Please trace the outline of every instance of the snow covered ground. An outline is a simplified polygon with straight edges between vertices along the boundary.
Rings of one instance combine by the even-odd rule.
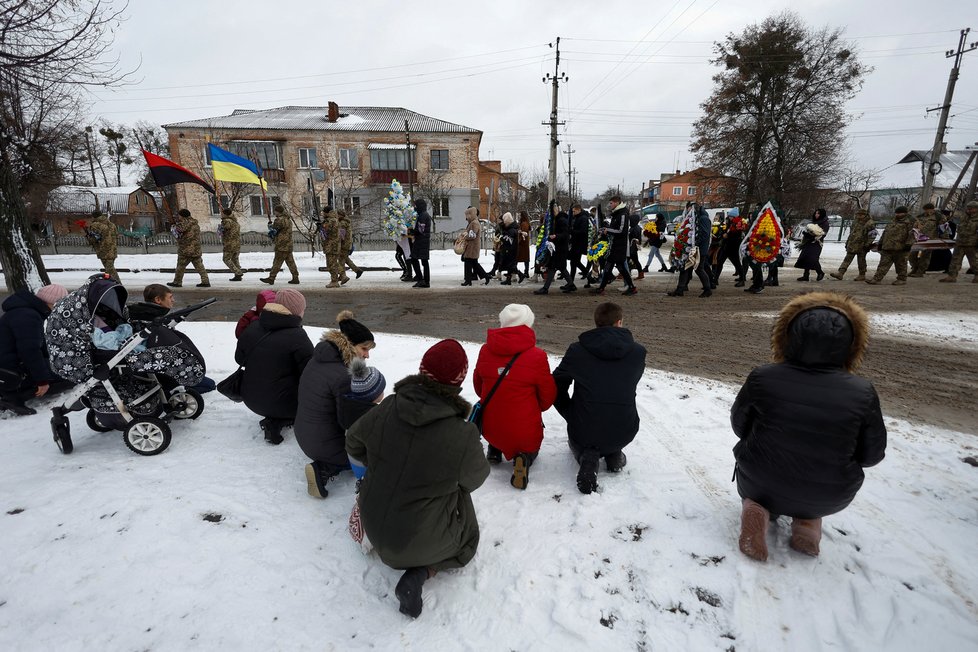
[[[772,527],[769,562],[755,563],[738,552],[739,503],[731,477],[734,439],[727,418],[737,388],[703,379],[649,370],[638,388],[642,426],[622,475],[599,474],[599,493],[579,495],[561,421],[553,410],[544,415],[548,435],[525,492],[513,490],[504,463],[473,496],[483,533],[479,552],[467,569],[439,574],[425,585],[425,611],[416,622],[398,613],[392,588],[400,574],[360,551],[345,531],[354,493],[349,475],[332,484],[326,501],[306,495],[302,456],[289,430],[278,448],[264,444],[255,416],[213,392],[206,395],[207,407],[197,422],[175,424],[173,444],[162,456],[144,458],[129,452],[118,433],[98,434],[87,430],[82,412],[71,415],[76,452],[62,456],[51,440],[47,415],[0,419],[0,650],[331,650],[350,649],[479,650],[974,650],[978,644],[978,569],[973,560],[978,511],[978,470],[961,459],[978,455],[974,433],[957,433],[887,418],[890,437],[886,460],[868,472],[864,488],[847,511],[826,519],[821,557],[811,559],[788,549],[786,522]],[[414,371],[430,340],[379,333],[371,360],[392,382]],[[205,354],[210,376],[220,379],[232,370],[233,324],[193,322],[182,325]],[[473,360],[479,344],[465,344]],[[463,395],[474,398],[468,380]]]

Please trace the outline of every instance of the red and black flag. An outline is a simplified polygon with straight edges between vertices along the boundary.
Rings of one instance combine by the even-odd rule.
[[[210,194],[215,194],[213,187],[199,176],[172,161],[146,151],[142,150],[155,184],[159,187],[179,183],[193,183],[203,186]]]

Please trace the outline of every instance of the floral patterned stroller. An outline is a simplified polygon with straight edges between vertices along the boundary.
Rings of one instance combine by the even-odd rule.
[[[150,322],[129,322],[126,306],[127,293],[124,287],[107,275],[97,274],[56,304],[44,327],[52,370],[61,377],[76,382],[77,386],[66,394],[62,404],[52,408],[51,426],[55,442],[65,455],[73,451],[68,413],[88,408],[86,422],[91,429],[100,432],[122,430],[124,443],[134,452],[141,455],[155,455],[164,451],[171,442],[170,422],[175,419],[195,419],[203,412],[204,400],[194,387],[206,373],[204,359],[187,336],[171,328],[195,311],[217,301],[213,299],[164,315]],[[107,330],[123,339],[116,350],[97,348],[92,340]]]

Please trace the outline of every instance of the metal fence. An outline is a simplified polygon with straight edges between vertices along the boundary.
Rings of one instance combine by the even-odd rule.
[[[121,234],[117,236],[117,249],[119,254],[162,253],[176,253],[176,239],[167,231],[144,237],[135,237]],[[83,234],[69,234],[37,237],[41,255],[72,254],[89,254],[94,252]],[[367,233],[356,233],[353,237],[354,251],[376,251],[393,250],[395,244],[383,230]],[[249,231],[241,233],[241,252],[264,252],[273,250],[273,242],[266,232]],[[431,233],[430,249],[451,249],[456,238],[463,230]],[[204,253],[219,253],[224,249],[221,240],[216,231],[201,232],[201,243]],[[295,251],[322,250],[322,242],[317,236],[312,244],[301,232],[293,231],[293,242]]]

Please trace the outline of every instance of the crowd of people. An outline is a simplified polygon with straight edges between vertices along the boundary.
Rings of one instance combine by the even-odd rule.
[[[623,295],[637,295],[636,280],[643,280],[654,260],[659,262],[658,272],[678,273],[678,283],[668,296],[683,297],[694,275],[703,287],[699,297],[709,297],[718,287],[725,262],[733,264],[735,287],[744,287],[752,274],[746,292],[758,293],[779,283],[778,271],[793,254],[788,233],[774,261],[754,261],[742,247],[753,220],[744,220],[736,208],[711,217],[702,205],[689,203],[685,210],[695,219],[693,256],[679,254],[675,238],[669,240],[665,215],[644,216],[630,212],[620,196],[610,197],[607,217],[600,205],[585,210],[575,202],[568,213],[551,201],[549,221],[534,228],[527,212],[507,213],[491,225],[493,264],[488,271],[479,262],[486,234],[477,207],[465,210],[466,225],[455,248],[462,262],[462,287],[498,279],[501,285],[520,283],[531,277],[543,283],[533,294],[548,295],[555,280],[562,279],[561,292],[576,292],[578,277],[592,294],[603,295],[611,283],[623,281]],[[921,213],[912,219],[906,207],[897,207],[878,241],[879,230],[866,209],[855,211],[845,245],[846,257],[831,277],[841,281],[855,259],[859,280],[878,285],[893,267],[897,276],[894,285],[906,285],[906,278],[919,278],[929,271],[944,271],[943,283],[956,282],[965,257],[975,271],[978,240],[978,202],[971,201],[956,223],[949,210],[937,211],[933,204],[925,204]],[[348,270],[359,279],[365,271],[353,261],[353,227],[345,211],[327,205],[317,226],[330,279],[327,288],[341,288],[351,280]],[[432,221],[424,199],[414,201],[416,218],[407,233],[394,244],[395,260],[402,272],[400,279],[416,288],[431,288],[429,259]],[[191,265],[201,278],[196,287],[211,287],[208,272],[203,263],[199,224],[188,210],[181,209],[172,228],[178,250],[174,279],[166,285],[180,289],[187,267]],[[826,210],[816,208],[802,234],[794,267],[802,270],[798,282],[821,281],[826,277],[820,258],[830,226]],[[261,281],[272,286],[284,265],[290,270],[289,284],[299,285],[299,272],[293,256],[293,223],[283,206],[277,204],[268,232],[275,250],[271,270]],[[118,281],[116,230],[105,215],[96,210],[85,231],[106,273]],[[240,227],[231,209],[224,209],[218,229],[231,281],[241,281],[245,272],[240,263]],[[874,250],[881,255],[875,274],[868,276],[867,255]],[[645,265],[640,264],[641,248],[649,248]],[[662,249],[672,241],[673,245],[663,257]]]
[[[414,618],[421,614],[423,584],[439,571],[463,567],[473,559],[479,545],[479,523],[471,496],[506,459],[510,485],[520,491],[528,489],[531,468],[539,458],[545,431],[543,413],[553,407],[566,424],[564,437],[577,466],[576,485],[582,495],[597,491],[601,459],[608,474],[621,473],[628,463],[625,451],[641,430],[636,391],[645,370],[646,352],[626,327],[622,306],[606,301],[594,309],[594,328],[580,334],[552,370],[546,353],[536,346],[533,310],[524,304],[507,304],[499,314],[499,328],[490,328],[471,373],[465,349],[455,340],[441,340],[421,355],[417,372],[395,382],[388,396],[385,375],[367,363],[378,346],[372,331],[345,309],[314,346],[302,325],[307,300],[297,289],[263,290],[237,323],[234,359],[243,371],[239,398],[257,416],[267,444],[282,445],[291,426],[297,444],[309,460],[303,471],[310,497],[327,498],[330,483],[349,471],[356,478],[349,530],[356,540],[373,548],[382,562],[402,572],[394,591],[402,612]],[[883,459],[887,436],[878,397],[871,383],[854,375],[868,344],[868,316],[851,298],[818,291],[793,298],[780,312],[772,334],[773,363],[753,369],[731,408],[731,423],[739,441],[734,448],[736,486],[743,502],[739,549],[754,560],[766,561],[768,523],[779,515],[792,518],[791,548],[809,555],[818,555],[822,518],[846,508],[863,482],[863,469]],[[50,284],[33,293],[22,290],[5,299],[0,317],[0,407],[22,416],[35,413],[25,402],[72,386],[51,372],[44,341],[44,319],[71,297],[65,288]],[[173,309],[173,290],[155,283],[144,288],[143,301],[128,306],[128,319],[149,321]],[[473,407],[460,394],[468,377],[479,402]],[[802,395],[812,398],[800,404],[792,398]],[[201,380],[200,392],[214,388]]]

